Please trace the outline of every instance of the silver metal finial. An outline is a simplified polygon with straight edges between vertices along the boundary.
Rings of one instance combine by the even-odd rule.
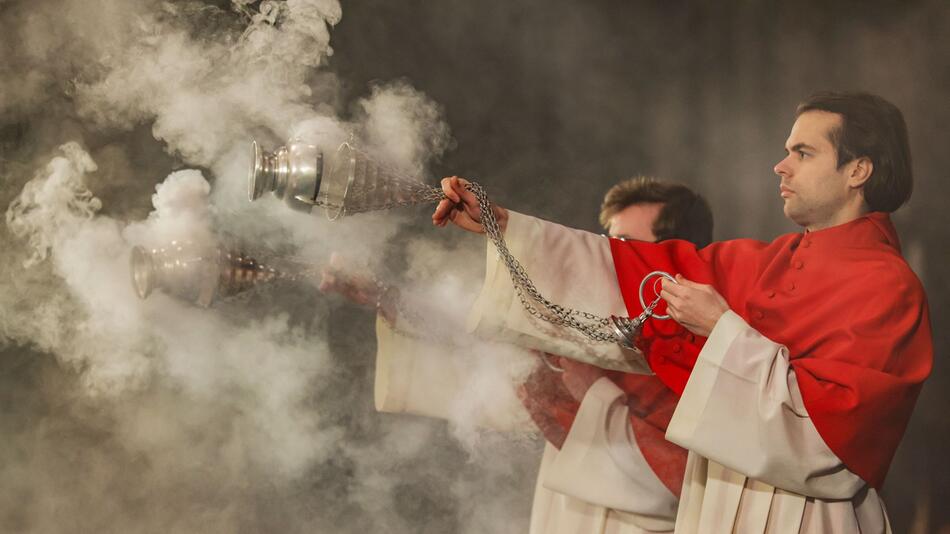
[[[321,186],[323,171],[323,154],[316,146],[293,139],[288,145],[271,152],[264,151],[256,141],[252,141],[251,150],[252,161],[248,176],[248,199],[253,201],[261,197],[267,192],[271,192],[293,209],[308,212],[312,209],[312,203],[297,201],[298,196],[315,200]]]

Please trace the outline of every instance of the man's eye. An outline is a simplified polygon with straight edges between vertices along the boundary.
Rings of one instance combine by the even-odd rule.
[[[808,156],[810,155],[803,151],[798,151],[798,153],[800,157],[800,159],[805,159],[806,156]]]

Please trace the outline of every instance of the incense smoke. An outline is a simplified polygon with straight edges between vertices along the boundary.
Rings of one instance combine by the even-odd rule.
[[[343,15],[337,0],[233,1],[229,9],[196,1],[168,3],[109,0],[55,0],[41,3],[4,1],[2,51],[9,60],[0,69],[0,117],[25,128],[3,152],[0,200],[6,208],[0,288],[0,336],[3,359],[14,366],[9,391],[39,403],[11,403],[0,458],[0,526],[15,531],[96,530],[186,532],[376,530],[396,532],[481,530],[486,527],[475,506],[495,506],[493,531],[516,530],[527,509],[523,500],[482,496],[500,480],[524,476],[518,465],[502,460],[506,451],[534,446],[522,431],[514,440],[471,425],[472,415],[484,402],[513,401],[508,376],[524,374],[533,362],[523,361],[510,370],[504,355],[486,346],[483,359],[468,366],[473,379],[454,408],[452,435],[466,444],[466,453],[448,446],[453,439],[438,422],[372,413],[372,314],[347,307],[305,285],[273,285],[205,309],[160,293],[139,301],[129,284],[129,254],[133,245],[160,246],[174,240],[216,245],[236,242],[319,264],[334,251],[345,251],[355,264],[406,284],[429,300],[465,306],[482,260],[479,247],[446,251],[425,238],[397,244],[407,214],[374,213],[339,224],[290,210],[270,196],[252,205],[245,198],[250,138],[273,147],[296,135],[329,150],[353,134],[377,157],[411,175],[424,176],[428,164],[452,144],[440,107],[403,80],[376,84],[355,103],[342,101],[339,79],[325,67],[331,55],[330,29]],[[433,284],[420,274],[433,265],[454,265],[458,272]],[[450,316],[435,313],[432,328],[457,328]]]

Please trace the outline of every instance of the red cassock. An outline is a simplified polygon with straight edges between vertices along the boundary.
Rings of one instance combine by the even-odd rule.
[[[902,257],[896,232],[887,214],[875,212],[842,225],[814,232],[783,235],[771,243],[742,239],[716,243],[699,250],[686,241],[632,242],[612,239],[610,244],[625,305],[633,318],[642,312],[637,292],[644,275],[660,269],[700,283],[710,284],[721,293],[733,311],[764,336],[787,347],[805,406],[821,438],[852,472],[879,489],[904,431],[921,387],[932,366],[932,340],[928,308],[922,285]],[[695,337],[674,322],[650,319],[644,327],[640,345],[657,377],[676,394],[682,394],[705,338]]]

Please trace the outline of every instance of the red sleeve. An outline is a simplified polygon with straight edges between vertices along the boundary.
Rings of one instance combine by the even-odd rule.
[[[654,376],[608,372],[608,377],[624,390],[629,413],[630,425],[638,447],[650,467],[665,486],[678,497],[681,491],[688,451],[665,440],[665,433],[679,398]],[[560,379],[560,375],[540,365],[529,377],[519,391],[519,396],[533,421],[545,437],[551,444],[560,449],[570,430],[580,405],[570,396]]]
[[[679,397],[665,386],[656,376],[615,373],[612,378],[627,394],[627,403],[631,427],[638,447],[652,470],[668,489],[679,498],[681,492],[687,458],[687,451],[665,439],[665,434]]]
[[[543,365],[538,365],[518,389],[518,396],[533,422],[542,433],[547,441],[560,450],[578,410],[579,405],[570,394],[560,379],[560,375]]]
[[[672,240],[656,243],[611,239],[610,244],[619,284],[629,316],[635,317],[643,311],[639,298],[640,283],[648,273],[659,270],[673,275],[680,274],[695,282],[712,285],[725,298],[732,308],[739,309],[735,304],[748,290],[762,267],[755,261],[739,261],[739,258],[756,258],[760,255],[749,253],[763,249],[770,245],[752,240],[736,240],[714,243],[699,250],[692,243],[681,240]],[[645,355],[649,365],[659,379],[677,394],[681,394],[705,339],[692,334],[672,320],[649,319],[644,326],[639,346]],[[651,281],[643,292],[647,305],[655,295]],[[654,312],[659,315],[666,314],[665,302],[661,301]],[[724,283],[727,272],[730,276],[730,283]]]
[[[775,253],[789,243],[781,238],[770,244],[742,240],[717,243],[698,251],[686,242],[653,243],[610,241],[621,290],[631,317],[642,312],[637,295],[641,279],[652,270],[662,270],[715,286],[735,312],[766,337],[789,348],[791,362],[808,415],[828,446],[852,472],[879,489],[910,417],[921,386],[932,366],[932,337],[926,300],[921,283],[889,244],[862,248],[841,247],[812,267],[796,299],[783,306],[771,306],[763,316],[754,299],[762,291],[751,291],[759,279],[776,282],[781,274],[790,272]],[[705,339],[692,337],[672,321],[650,320],[644,327],[640,343],[649,364],[658,377],[677,394],[681,394]],[[769,261],[779,262],[766,268]]]
[[[805,406],[823,440],[850,470],[876,488],[880,488],[894,454],[907,426],[922,384],[930,372],[932,364],[932,339],[928,308],[922,287],[909,270],[905,273],[885,273],[865,272],[863,276],[855,275],[855,288],[877,287],[881,292],[878,298],[870,298],[867,289],[839,296],[831,302],[817,303],[809,313],[815,322],[824,319],[829,335],[813,342],[812,347],[792,351],[791,362]]]

